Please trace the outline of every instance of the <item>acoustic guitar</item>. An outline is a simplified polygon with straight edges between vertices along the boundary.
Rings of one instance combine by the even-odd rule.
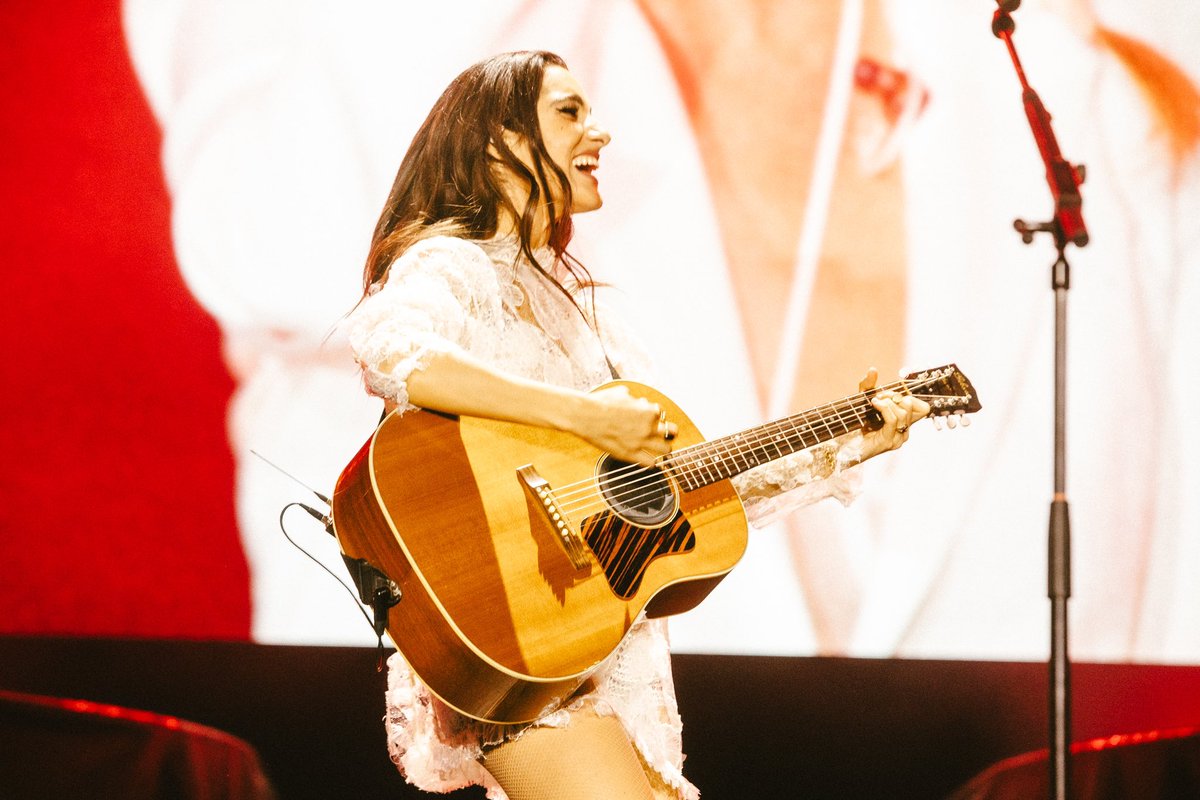
[[[648,468],[620,461],[570,434],[546,428],[420,410],[388,415],[339,477],[332,504],[334,529],[345,555],[368,562],[390,578],[402,598],[388,612],[387,631],[415,673],[441,701],[471,717],[500,724],[535,720],[567,700],[614,651],[642,612],[653,618],[694,608],[740,560],[747,542],[747,517],[729,478],[757,466],[856,430],[880,428],[882,421],[867,392],[725,437],[706,441],[683,411],[653,387],[619,380],[633,394],[659,404],[678,429],[673,451]],[[953,365],[912,374],[886,389],[923,398],[936,416],[969,414],[981,408],[969,380]]]

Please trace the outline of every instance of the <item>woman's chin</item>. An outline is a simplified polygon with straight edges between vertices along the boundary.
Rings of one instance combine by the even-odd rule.
[[[602,198],[597,194],[581,197],[578,195],[573,196],[574,201],[572,205],[572,213],[575,214],[585,213],[596,210],[602,207],[603,203]]]

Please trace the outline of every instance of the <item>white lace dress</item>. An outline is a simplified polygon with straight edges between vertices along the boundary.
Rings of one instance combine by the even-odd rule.
[[[595,328],[568,299],[520,256],[515,237],[477,241],[435,236],[415,244],[392,264],[384,285],[375,287],[344,323],[369,391],[411,410],[405,381],[435,353],[459,350],[506,372],[561,386],[589,389],[612,378],[609,362],[622,378],[652,382],[647,358],[614,316],[601,311]],[[682,775],[681,723],[675,699],[665,620],[642,620],[635,624],[617,651],[593,676],[594,689],[533,725],[562,726],[583,706],[619,718],[643,760],[682,798],[697,798],[699,793]],[[426,791],[444,792],[472,785],[485,786],[489,799],[504,800],[504,793],[478,761],[485,748],[520,735],[528,726],[496,726],[469,719],[443,705],[419,682],[398,653],[390,657],[386,723],[391,756],[411,783]],[[836,443],[806,451],[747,472],[734,481],[753,523],[760,524],[792,508],[832,495],[847,503],[857,491],[857,471],[842,468],[857,462],[860,437],[852,436]],[[548,249],[535,252],[539,262],[550,269],[554,255]],[[569,287],[575,286],[561,266],[554,274]]]

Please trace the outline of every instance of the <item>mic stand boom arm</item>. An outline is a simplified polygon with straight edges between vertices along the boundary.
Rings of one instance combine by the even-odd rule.
[[[1034,232],[1052,232],[1061,250],[1060,240],[1083,248],[1090,239],[1082,214],[1082,198],[1078,187],[1085,180],[1085,167],[1070,164],[1062,155],[1051,124],[1051,117],[1035,90],[1028,83],[1012,39],[1015,24],[1005,7],[1014,8],[1020,3],[1008,0],[994,13],[992,27],[994,35],[1004,41],[1021,85],[1024,110],[1046,170],[1046,178],[1054,203],[1054,219],[1049,223],[1030,225],[1019,219],[1014,224],[1026,243],[1031,243]]]

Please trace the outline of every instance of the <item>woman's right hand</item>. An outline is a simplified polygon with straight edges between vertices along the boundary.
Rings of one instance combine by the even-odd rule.
[[[626,386],[613,386],[583,395],[572,410],[568,430],[593,445],[619,459],[647,466],[652,465],[655,459],[670,452],[671,442],[678,432],[677,425],[666,420],[660,406],[648,400],[632,396]]]

